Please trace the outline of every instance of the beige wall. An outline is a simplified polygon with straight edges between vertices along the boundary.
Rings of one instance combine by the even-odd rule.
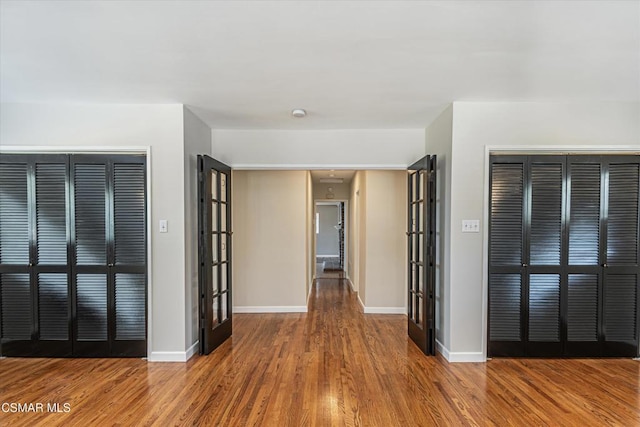
[[[309,295],[315,274],[315,261],[316,257],[315,250],[315,220],[313,195],[314,185],[312,179],[311,174],[308,170],[306,173],[306,250],[306,266],[307,270],[306,285],[306,294]]]
[[[356,171],[350,187],[350,208],[348,214],[349,222],[347,230],[348,235],[347,244],[347,274],[352,284],[355,291],[359,292],[359,298],[362,300],[366,291],[361,285],[364,280],[365,274],[363,267],[366,261],[365,245],[363,244],[366,229],[365,206],[366,195],[365,194],[365,187],[366,171]]]
[[[308,272],[308,249],[307,237],[308,229],[307,196],[308,184],[306,171],[237,171],[233,172],[232,194],[233,200],[233,260],[233,295],[235,311],[306,311],[306,284]]]
[[[365,306],[365,312],[377,312],[406,313],[406,259],[407,171],[385,171],[375,170],[366,172],[366,227],[364,243],[366,247],[365,280],[364,285],[366,293],[362,299]]]
[[[331,197],[327,197],[327,194],[332,194],[334,195],[333,199],[342,200],[349,200],[350,196],[351,185],[349,183],[335,184],[315,183],[313,190],[313,196],[314,200],[320,200],[331,199]],[[333,188],[333,190],[331,193],[328,189]]]

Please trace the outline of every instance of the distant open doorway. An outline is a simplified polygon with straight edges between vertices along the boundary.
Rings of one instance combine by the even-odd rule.
[[[315,214],[316,270],[316,276],[332,275],[336,273],[343,273],[346,264],[345,261],[346,218],[345,214],[347,201],[315,201]]]

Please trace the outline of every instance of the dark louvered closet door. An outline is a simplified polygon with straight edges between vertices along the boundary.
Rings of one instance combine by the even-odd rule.
[[[146,352],[146,304],[147,287],[146,264],[146,160],[144,156],[40,154],[36,155],[0,155],[0,355],[56,357],[81,356],[144,356]]]
[[[71,172],[73,195],[73,211],[72,246],[74,250],[73,262],[74,306],[74,352],[75,356],[94,357],[106,356],[110,354],[108,318],[109,306],[108,272],[108,245],[110,230],[108,175],[108,161],[100,156],[92,156],[72,155]]]
[[[489,296],[489,356],[542,356],[547,357],[636,356],[638,352],[639,263],[640,161],[639,156],[491,156]],[[525,341],[524,346],[518,343],[519,336]],[[517,260],[523,260],[518,273]]]
[[[72,352],[70,281],[71,275],[68,252],[69,232],[68,199],[69,195],[67,182],[68,170],[68,155],[47,155],[36,158],[34,167],[35,177],[35,193],[33,198],[35,206],[35,258],[33,275],[37,332],[35,338],[37,342],[32,355],[53,356],[70,356]]]
[[[146,265],[146,161],[144,156],[90,156],[78,155],[72,157],[74,225],[73,229],[75,290],[75,331],[74,354],[79,356],[100,357],[110,356],[125,357],[140,357],[146,355],[146,302],[147,288]]]
[[[121,157],[114,160],[113,167],[113,260],[110,264],[110,278],[113,282],[113,313],[112,356],[146,356],[146,295],[147,291],[146,280],[146,208],[145,199],[146,177],[146,166],[142,157]]]
[[[0,354],[6,356],[30,350],[33,332],[33,320],[32,293],[30,279],[30,221],[28,172],[29,168],[28,159],[16,156],[0,155],[0,279],[1,335]]]
[[[601,324],[602,269],[600,261],[602,228],[603,185],[601,158],[585,156],[568,156],[568,196],[567,217],[568,239],[566,325],[566,334],[565,355],[570,356],[600,356],[602,351]]]
[[[3,354],[7,356],[70,356],[71,352],[69,284],[70,270],[68,263],[68,240],[67,191],[68,155],[3,155],[0,164],[0,284],[2,288],[2,320]]]
[[[638,283],[640,261],[638,244],[639,238],[639,203],[640,181],[640,163],[637,157],[609,158],[604,166],[606,179],[607,201],[605,213],[606,221],[605,241],[606,247],[602,257],[603,267],[603,322],[602,331],[604,339],[604,356],[627,356],[634,357],[638,355],[638,336],[637,319],[639,302]]]
[[[523,283],[524,257],[523,249],[524,237],[524,214],[525,206],[524,189],[526,157],[504,157],[492,158],[490,180],[490,219],[489,242],[490,259],[489,272],[489,341],[488,352],[489,356],[515,356],[524,355],[524,326],[523,321],[525,290],[525,283]]]
[[[564,210],[563,201],[565,176],[565,158],[552,156],[528,157],[528,198],[526,215],[528,227],[525,231],[525,244],[524,281],[528,286],[525,323],[526,349],[527,355],[562,356],[562,343],[563,339],[561,319],[562,267],[565,254],[563,239],[564,229],[563,214]]]

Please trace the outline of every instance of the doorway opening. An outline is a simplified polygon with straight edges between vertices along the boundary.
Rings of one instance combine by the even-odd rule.
[[[336,201],[315,201],[315,219],[314,217],[315,230],[316,277],[344,277],[346,252],[345,249],[347,223],[345,215],[347,200],[340,200]]]

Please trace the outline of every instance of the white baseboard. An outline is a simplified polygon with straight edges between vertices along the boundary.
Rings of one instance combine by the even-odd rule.
[[[450,352],[449,355],[448,361],[452,363],[485,363],[486,359],[482,352]]]
[[[356,292],[355,287],[353,283],[350,278],[346,277],[348,278],[346,278],[349,284],[352,291],[355,292]]]
[[[437,351],[441,353],[446,360],[451,363],[485,363],[486,359],[482,352],[450,352],[440,341],[436,340]]]
[[[360,305],[364,312],[365,308],[364,304],[360,297],[360,295],[358,292],[358,301]]]
[[[306,306],[236,306],[232,308],[234,313],[306,313],[308,310]]]
[[[147,362],[186,362],[188,359],[186,351],[176,351],[174,352],[152,352],[147,358]]]
[[[186,359],[188,360],[196,354],[199,350],[199,340],[197,340],[192,346],[187,349],[186,354]]]
[[[364,306],[364,313],[367,314],[406,314],[406,311],[404,307],[368,307]]]
[[[436,344],[437,352],[438,352],[443,355],[444,358],[449,362],[450,354],[448,350],[440,341],[436,339]]]

